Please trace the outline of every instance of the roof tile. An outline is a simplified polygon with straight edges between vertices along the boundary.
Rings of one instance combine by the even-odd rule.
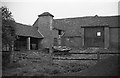
[[[80,36],[81,35],[80,32],[79,33],[81,27],[89,27],[102,26],[117,27],[118,27],[118,20],[120,17],[120,16],[103,16],[105,17],[97,16],[89,16],[87,17],[82,17],[72,18],[58,19],[54,19],[53,22],[53,27],[54,29],[63,30],[65,31],[65,35],[63,36]]]
[[[45,12],[39,15],[38,16],[38,17],[43,16],[50,16],[55,17],[53,15],[48,12]]]
[[[16,26],[16,34],[20,36],[28,36],[36,38],[43,38],[42,34],[38,32],[36,28],[31,26],[25,25],[18,23],[17,22],[15,28]]]

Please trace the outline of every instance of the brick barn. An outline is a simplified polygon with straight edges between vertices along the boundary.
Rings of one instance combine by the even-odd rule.
[[[84,47],[93,47],[104,48],[108,48],[119,49],[120,47],[120,38],[119,34],[120,28],[119,26],[120,16],[96,16],[98,15],[94,16],[82,17],[72,18],[58,19],[54,19],[55,22],[57,22],[57,25],[56,23],[53,25],[56,29],[61,30],[65,33],[62,38],[65,38],[61,40],[64,40],[62,41],[64,45],[75,47],[81,48]]]
[[[37,50],[41,48],[52,48],[52,46],[59,46],[57,45],[67,46],[73,48],[81,48],[85,47],[86,48],[91,47],[108,48],[112,48],[116,49],[120,48],[120,39],[119,34],[120,28],[118,23],[119,19],[120,16],[96,16],[98,15],[93,16],[79,17],[72,18],[54,19],[54,16],[48,12],[43,12],[45,13],[40,14],[32,26],[25,25],[18,23],[16,23],[16,34],[18,35],[18,39],[15,41],[15,45],[14,49],[17,50]]]

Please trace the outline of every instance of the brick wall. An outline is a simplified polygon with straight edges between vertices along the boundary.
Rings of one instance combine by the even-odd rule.
[[[80,37],[64,37],[66,38],[62,38],[62,44],[63,46],[67,46],[73,48],[81,48],[82,46],[82,38]]]
[[[41,16],[40,18],[39,16],[38,23],[38,29],[44,37],[41,43],[44,48],[50,48],[54,43],[54,38],[58,38],[58,31],[56,30],[52,30],[53,17],[49,16]]]

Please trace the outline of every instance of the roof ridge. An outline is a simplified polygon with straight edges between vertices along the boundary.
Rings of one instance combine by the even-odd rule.
[[[84,18],[91,18],[96,16],[96,15],[94,16],[88,16],[76,17],[72,17],[68,18],[70,17],[66,18],[54,19],[55,20],[60,20],[71,19]],[[97,16],[98,18],[101,17],[105,17],[103,18],[110,17],[116,17],[120,16],[120,15],[107,16],[101,16],[97,15]]]
[[[34,27],[31,25],[29,25],[16,22],[16,24],[21,24],[19,25],[30,27]]]
[[[50,16],[54,17],[51,13],[47,12],[45,12],[39,15],[38,16],[38,17],[43,16]]]
[[[74,17],[66,18],[54,19],[55,20],[61,20],[72,19],[82,18],[86,18],[95,17],[93,16],[86,16],[84,17]]]

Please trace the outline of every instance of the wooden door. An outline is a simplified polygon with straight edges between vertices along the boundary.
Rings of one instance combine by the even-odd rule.
[[[85,27],[84,34],[84,38],[85,46],[88,47],[104,47],[104,28],[102,27],[87,27],[86,29]]]

